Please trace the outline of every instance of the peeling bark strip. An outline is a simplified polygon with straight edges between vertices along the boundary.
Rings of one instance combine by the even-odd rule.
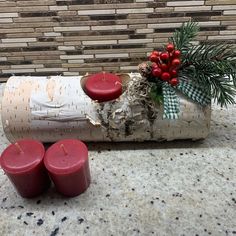
[[[162,107],[157,106],[147,97],[149,89],[145,84],[145,80],[137,73],[119,75],[123,78],[124,88],[123,94],[117,99],[109,102],[99,103],[90,99],[84,92],[81,86],[81,77],[79,76],[66,78],[62,76],[40,77],[11,77],[8,81],[5,88],[2,105],[2,117],[3,127],[6,135],[11,142],[25,138],[32,138],[40,140],[44,142],[54,142],[63,138],[73,138],[85,141],[152,141],[182,139],[199,139],[204,138],[208,135],[210,126],[210,107],[203,108],[184,97],[180,95],[180,112],[178,120],[163,120],[162,116],[163,114]],[[144,86],[141,90],[139,86]]]

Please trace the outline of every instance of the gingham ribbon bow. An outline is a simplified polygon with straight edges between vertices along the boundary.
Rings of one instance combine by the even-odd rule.
[[[180,106],[179,99],[176,93],[176,90],[168,84],[167,83],[163,83],[162,89],[163,93],[164,105],[164,111],[163,118],[172,119],[177,119],[180,110]],[[191,83],[181,80],[180,81],[179,85],[175,88],[178,90],[188,97],[189,98],[201,105],[205,106],[209,104],[210,104],[211,100],[200,88],[195,86]]]
[[[172,119],[176,119],[178,118],[179,108],[180,107],[179,100],[178,96],[177,96],[175,91],[173,87],[172,87],[166,83],[163,83],[162,88],[164,103],[164,111],[163,118]]]
[[[190,83],[185,81],[181,80],[177,88],[179,90],[185,95],[194,101],[203,106],[210,104],[211,100],[209,96],[208,96],[198,87],[197,87]]]

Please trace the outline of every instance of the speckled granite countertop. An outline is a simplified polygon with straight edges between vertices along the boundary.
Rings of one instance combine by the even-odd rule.
[[[88,144],[92,179],[91,187],[83,194],[78,197],[69,199],[61,196],[52,188],[45,194],[37,198],[29,200],[19,197],[6,177],[0,169],[0,236],[12,235],[23,236],[34,235],[47,236],[66,235],[70,236],[85,235],[108,236],[125,235],[147,235],[170,236],[174,235],[197,236],[211,235],[215,236],[228,235],[236,235],[236,116],[236,107],[230,106],[227,111],[213,105],[212,124],[212,129],[208,139],[196,142],[186,141],[180,141],[165,143],[122,143],[118,144],[110,143],[106,144],[102,143]],[[0,126],[0,147],[1,153],[8,143]]]

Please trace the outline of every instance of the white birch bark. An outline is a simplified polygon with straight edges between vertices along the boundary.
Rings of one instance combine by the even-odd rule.
[[[204,138],[208,135],[210,126],[210,106],[204,108],[179,94],[180,100],[180,115],[178,120],[168,120],[162,118],[164,108],[156,106],[153,112],[157,115],[151,120],[146,107],[140,104],[139,100],[130,96],[128,91],[133,81],[142,79],[139,73],[132,73],[125,76],[129,78],[126,88],[121,96],[117,100],[101,103],[92,100],[86,95],[81,86],[81,77],[65,77],[61,76],[43,77],[34,77],[14,76],[8,79],[5,89],[2,104],[2,120],[5,133],[8,139],[12,142],[24,138],[31,138],[39,140],[43,142],[54,142],[61,139],[70,138],[76,138],[85,141],[144,141],[149,140],[155,141],[181,139],[200,139]]]

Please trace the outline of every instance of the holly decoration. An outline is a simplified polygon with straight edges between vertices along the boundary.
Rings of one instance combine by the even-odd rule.
[[[178,77],[178,69],[181,63],[180,56],[181,56],[181,52],[179,50],[175,50],[175,47],[173,43],[168,43],[165,48],[167,50],[163,52],[155,51],[153,51],[149,57],[149,60],[152,62],[151,75],[157,79],[167,82],[172,86],[177,86],[179,82]]]
[[[168,102],[174,104],[178,104],[176,91],[182,92],[185,95],[202,106],[209,105],[212,99],[222,106],[227,106],[227,104],[235,104],[234,96],[236,95],[236,52],[232,45],[221,43],[202,42],[198,45],[194,45],[191,43],[197,35],[199,28],[196,22],[186,22],[179,29],[174,32],[173,37],[169,38],[169,42],[162,51],[155,50],[148,56],[148,62],[144,62],[139,66],[140,72],[152,85],[150,95],[155,102],[164,103],[164,118],[176,118],[180,108],[176,105],[174,109]]]

